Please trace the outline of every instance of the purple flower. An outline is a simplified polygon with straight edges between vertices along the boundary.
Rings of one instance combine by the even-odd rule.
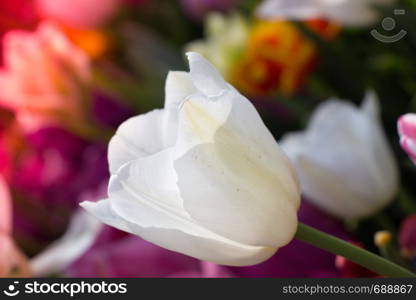
[[[61,128],[44,128],[27,136],[27,145],[21,153],[11,176],[11,185],[16,194],[14,206],[15,233],[19,241],[26,241],[24,246],[30,254],[34,254],[63,233],[74,210],[78,206],[79,196],[87,190],[97,188],[104,180],[108,179],[108,168],[106,154],[106,146],[102,144],[91,143],[71,134]]]
[[[196,20],[202,20],[209,12],[214,11],[228,11],[234,8],[239,4],[240,0],[181,0],[182,5],[187,14],[192,18]]]
[[[400,228],[399,237],[399,242],[401,249],[402,254],[408,259],[409,259],[414,269],[416,270],[416,214],[413,214],[402,221]]]
[[[254,266],[237,268],[230,268],[233,272],[242,277],[340,277],[341,274],[335,265],[335,255],[295,239],[286,246],[281,248],[273,257],[263,263]],[[307,201],[303,201],[299,213],[299,221],[328,233],[344,239],[350,239],[349,235],[345,230],[340,222],[334,218],[327,215],[311,204]]]
[[[131,117],[135,115],[134,111],[126,105],[121,102],[121,100],[115,99],[104,93],[99,91],[94,91],[94,100],[92,108],[92,113],[97,122],[105,126],[116,128],[124,121]]]

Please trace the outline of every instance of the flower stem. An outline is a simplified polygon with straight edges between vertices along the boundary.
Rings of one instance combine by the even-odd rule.
[[[339,255],[376,273],[388,277],[416,277],[416,275],[408,270],[386,259],[354,245],[301,223],[299,223],[295,237],[300,240],[337,255]]]

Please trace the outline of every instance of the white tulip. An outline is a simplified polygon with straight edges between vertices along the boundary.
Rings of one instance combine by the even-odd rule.
[[[396,0],[264,0],[257,10],[257,14],[260,18],[271,19],[289,19],[300,20],[320,18],[326,19],[340,23],[347,26],[366,26],[374,24],[379,19],[380,15],[378,10],[378,6],[384,6],[393,4]]]
[[[379,118],[377,98],[374,93],[368,92],[362,108],[357,108],[351,103],[334,99],[321,104],[314,113],[307,129],[303,132],[291,133],[284,136],[280,144],[295,166],[299,175],[302,191],[307,198],[331,214],[346,219],[358,218],[371,215],[391,202],[398,188],[399,175],[396,163],[383,131]]]
[[[81,205],[106,224],[140,236],[144,239],[165,248],[214,263],[239,266],[260,263],[274,254],[278,248],[290,242],[297,228],[297,210],[300,203],[300,193],[297,180],[289,161],[265,126],[256,110],[249,101],[226,82],[212,65],[197,53],[188,53],[190,72],[170,72],[167,77],[165,107],[130,119],[121,125],[109,146],[109,161],[112,175],[109,185],[109,198],[95,203],[86,201]]]

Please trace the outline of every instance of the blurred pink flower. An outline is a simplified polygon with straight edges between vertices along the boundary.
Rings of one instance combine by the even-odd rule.
[[[11,204],[10,197],[7,186],[2,176],[0,174],[0,233],[6,234],[10,233],[11,229]]]
[[[400,143],[402,147],[407,153],[416,165],[416,113],[410,113],[404,115],[399,118],[398,123],[398,129],[400,136]]]
[[[88,28],[97,27],[104,24],[110,18],[114,15],[123,0],[36,0],[39,13],[43,17],[57,21],[68,26],[80,28]]]
[[[9,192],[6,184],[3,178],[0,176],[0,277],[4,277],[29,276],[30,274],[28,263],[26,258],[15,245],[11,237],[11,202]]]
[[[238,5],[241,0],[181,0],[182,5],[186,13],[191,17],[196,20],[202,20],[209,12],[214,11],[228,11],[234,8]]]
[[[10,108],[16,111],[17,119],[25,129],[32,130],[46,123],[65,122],[78,125],[84,116],[86,86],[91,78],[89,58],[80,50],[70,43],[62,32],[53,25],[47,22],[42,22],[34,33],[18,30],[12,30],[5,35],[3,43],[4,51],[4,68],[0,69],[0,104]]]

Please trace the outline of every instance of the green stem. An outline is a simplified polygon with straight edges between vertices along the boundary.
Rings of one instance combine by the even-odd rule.
[[[334,254],[339,255],[376,273],[388,277],[416,277],[416,275],[408,270],[392,262],[370,252],[335,237],[322,232],[304,224],[299,223],[295,237],[298,239]]]

